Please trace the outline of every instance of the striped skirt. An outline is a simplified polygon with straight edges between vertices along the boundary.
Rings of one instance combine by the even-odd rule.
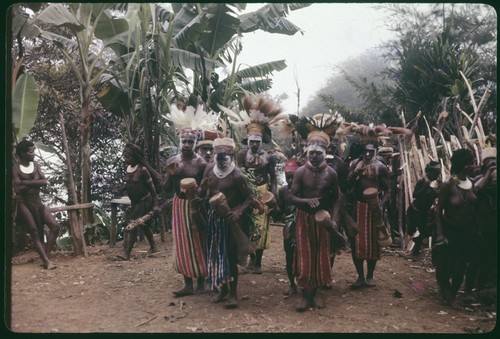
[[[214,210],[210,209],[207,216],[206,235],[206,250],[208,281],[210,288],[220,287],[231,280],[230,268],[228,254],[229,256],[229,244],[230,238],[229,225],[224,217],[218,215]]]
[[[356,218],[359,229],[359,233],[355,236],[355,257],[364,260],[379,260],[381,257],[381,251],[378,242],[378,235],[376,227],[372,224],[372,214],[369,205],[363,202],[357,201],[356,204]]]
[[[176,271],[182,274],[186,277],[193,278],[203,277],[207,276],[206,267],[205,252],[203,247],[204,243],[202,234],[197,228],[193,228],[190,216],[190,208],[188,200],[174,196],[172,203],[172,231],[175,248],[175,267]]]
[[[314,218],[314,214],[309,214],[302,210],[297,210],[296,219],[296,226],[295,235],[296,247],[294,261],[295,274],[298,287],[307,287],[318,288],[332,282],[332,277],[330,263],[330,237],[328,231],[324,228],[316,224]]]

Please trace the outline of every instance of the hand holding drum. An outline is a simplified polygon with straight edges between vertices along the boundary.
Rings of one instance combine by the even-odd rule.
[[[375,187],[371,187],[363,190],[363,195],[367,202],[370,207],[372,213],[373,223],[377,229],[378,233],[378,245],[384,247],[388,246],[393,242],[383,220],[382,212],[380,207],[378,195],[378,191]]]
[[[196,192],[196,180],[193,178],[185,178],[180,181],[180,191],[184,194],[190,205],[190,213],[193,227],[195,227],[199,229],[203,229],[206,221],[205,218],[205,212],[203,209],[203,204],[201,203],[201,199],[198,198]]]
[[[229,223],[233,239],[236,243],[241,256],[245,256],[256,252],[254,247],[248,238],[241,229],[240,225],[235,222]],[[221,191],[209,199],[209,203],[212,208],[216,211],[216,213],[222,216],[226,216],[230,211],[225,195]]]

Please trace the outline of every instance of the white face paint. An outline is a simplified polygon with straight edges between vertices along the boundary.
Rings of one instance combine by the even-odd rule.
[[[252,153],[256,153],[259,152],[260,149],[262,144],[262,137],[258,135],[249,135],[247,139],[247,142],[250,149]]]
[[[224,154],[216,154],[216,159],[217,167],[222,170],[227,168],[230,165],[232,160],[231,156]]]
[[[311,151],[316,152],[321,152],[326,158],[326,149],[323,147],[316,144],[312,144],[308,146],[307,151],[308,157]]]
[[[312,144],[308,146],[307,153],[308,160],[311,164],[311,165],[315,167],[319,167],[325,160],[326,154],[326,148],[316,144]]]

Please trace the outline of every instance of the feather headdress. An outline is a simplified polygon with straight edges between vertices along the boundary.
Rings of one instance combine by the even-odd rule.
[[[322,138],[328,147],[330,139],[335,137],[337,131],[344,122],[344,118],[337,112],[334,113],[320,113],[310,117],[304,116],[298,117],[295,115],[290,115],[289,119],[299,137],[303,139],[310,139],[311,137]]]
[[[254,135],[261,135],[263,143],[269,143],[272,139],[272,135],[270,127],[278,122],[278,121],[287,119],[288,115],[282,112],[282,108],[269,99],[267,99],[261,95],[246,95],[242,100],[243,110],[237,113],[226,107],[219,105],[219,107],[227,116],[229,120],[237,126],[246,126],[247,136]]]
[[[351,132],[359,136],[361,142],[365,144],[370,143],[378,142],[394,135],[409,135],[414,134],[412,130],[401,127],[389,127],[384,124],[376,125],[372,124],[368,125],[364,125],[353,125],[351,128]]]
[[[212,112],[210,113],[204,110],[204,106],[198,103],[195,108],[191,102],[189,105],[184,108],[179,108],[177,104],[172,104],[170,108],[170,113],[163,115],[164,118],[172,122],[178,134],[180,134],[185,132],[194,133],[199,140],[204,139],[205,131],[211,131],[216,133],[219,116]]]
[[[162,116],[172,122],[177,130],[179,131],[183,129],[202,130],[208,129],[209,130],[213,129],[216,124],[218,117],[217,115],[213,113],[209,114],[209,113],[205,111],[202,105],[198,105],[197,108],[192,106],[188,106],[183,110],[179,109],[176,104],[172,104],[170,108],[170,112]]]

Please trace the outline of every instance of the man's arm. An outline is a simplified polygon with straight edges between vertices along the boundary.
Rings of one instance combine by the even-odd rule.
[[[390,190],[389,177],[389,173],[387,167],[381,163],[378,166],[378,174],[377,172],[378,178],[379,188],[383,193],[381,201],[382,206],[384,206],[389,202],[390,198]]]
[[[248,184],[247,180],[243,173],[239,169],[233,178],[235,181],[235,187],[237,187],[236,191],[241,193],[245,198],[245,199],[240,205],[236,206],[231,210],[227,216],[228,221],[233,222],[238,221],[246,210],[252,206],[254,195]],[[235,167],[235,172],[237,169]]]
[[[149,171],[145,166],[141,166],[142,170],[141,169],[141,174],[147,185],[148,190],[151,195],[152,196],[154,205],[157,206],[158,202],[157,192],[156,191],[151,175]]]
[[[275,167],[276,167],[276,160],[275,156],[270,156],[268,166],[268,172],[270,179],[270,191],[274,194],[276,194],[277,190],[277,179]]]

